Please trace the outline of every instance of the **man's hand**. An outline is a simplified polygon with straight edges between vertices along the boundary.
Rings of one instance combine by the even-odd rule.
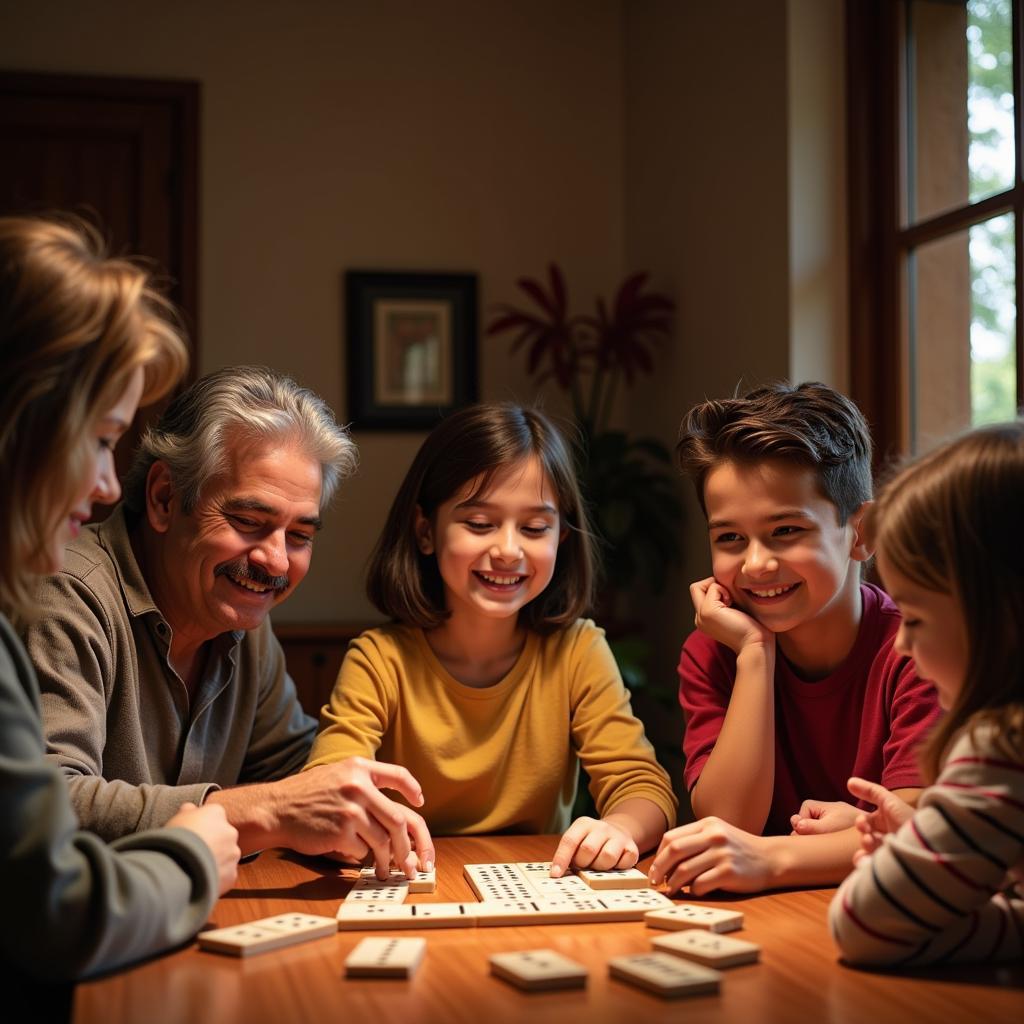
[[[791,816],[792,835],[811,835],[842,831],[854,826],[857,818],[862,812],[854,806],[844,801],[803,800],[799,812]]]
[[[881,845],[884,835],[898,830],[914,813],[915,808],[879,784],[854,777],[848,780],[848,789],[855,797],[875,805],[876,809],[868,814],[860,813],[855,823],[860,835],[861,848],[853,854],[853,863],[857,864]]]
[[[167,827],[179,827],[192,832],[202,839],[212,852],[218,871],[218,894],[223,894],[235,884],[240,853],[238,842],[238,832],[228,821],[224,809],[217,806],[198,807],[192,803],[185,803],[167,823]]]
[[[243,845],[248,849],[277,845],[310,855],[336,854],[358,862],[372,852],[378,878],[387,878],[392,862],[410,876],[420,864],[425,871],[433,866],[434,852],[428,828],[421,815],[385,797],[379,788],[395,789],[416,807],[424,803],[420,785],[405,768],[357,757],[326,765],[321,765],[276,782],[210,793],[206,803],[223,803],[232,822],[237,814],[250,825],[239,829],[248,835]]]
[[[612,821],[581,817],[572,823],[563,836],[552,859],[551,877],[558,878],[563,876],[571,864],[579,868],[590,868],[594,870],[626,869],[634,866],[639,859],[639,848],[627,829]]]
[[[695,611],[695,626],[702,632],[733,650],[737,655],[746,647],[757,643],[773,648],[775,636],[752,617],[734,606],[731,596],[712,576],[691,584],[690,593]]]
[[[701,896],[718,888],[736,892],[755,892],[771,886],[773,882],[773,866],[769,860],[768,845],[763,837],[750,834],[716,817],[708,817],[666,832],[650,869],[649,875],[652,886],[665,882],[670,893],[689,885],[691,895]]]

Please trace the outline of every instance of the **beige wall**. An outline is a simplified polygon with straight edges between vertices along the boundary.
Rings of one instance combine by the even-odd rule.
[[[364,2],[157,2],[37,0],[6,7],[0,38],[0,66],[11,69],[187,78],[202,82],[201,195],[201,371],[240,361],[266,361],[313,385],[345,416],[340,284],[345,267],[478,271],[482,309],[515,298],[513,280],[556,259],[567,269],[576,308],[615,285],[626,270],[645,269],[679,304],[675,339],[660,359],[657,377],[621,399],[619,421],[672,443],[684,408],[696,400],[813,365],[831,366],[842,384],[843,282],[841,186],[835,163],[841,140],[841,0],[739,0],[725,5],[671,0],[457,0]],[[420,436],[359,433],[362,470],[344,490],[319,542],[310,578],[276,615],[279,620],[363,620],[375,616],[361,594],[362,565]],[[698,510],[687,494],[686,563],[674,592],[652,603],[657,671],[670,676],[677,644],[692,620],[684,583],[707,569],[706,541]],[[530,398],[532,390],[503,340],[481,339],[482,396]]]
[[[786,23],[784,1],[683,5],[669,0],[626,5],[626,263],[652,270],[655,282],[675,297],[678,306],[676,335],[655,379],[634,392],[631,418],[637,428],[673,443],[685,409],[705,397],[731,394],[736,388],[786,376],[789,363],[789,284],[787,170]],[[686,584],[710,571],[707,540],[700,509],[686,486],[687,518],[684,528],[685,568],[668,595],[651,603],[650,618],[654,626],[654,670],[670,684],[681,638],[691,629],[693,615]]]
[[[791,344],[789,377],[795,381],[819,380],[843,391],[849,387],[848,274],[845,119],[844,8],[843,0],[788,0],[789,199]]]
[[[345,417],[340,285],[344,268],[470,270],[480,274],[480,309],[514,298],[514,279],[558,259],[581,297],[610,288],[622,272],[623,240],[621,13],[618,0],[521,0],[515,4],[446,0],[364,3],[177,0],[172,4],[126,0],[6,3],[0,33],[0,66],[9,69],[195,79],[201,82],[201,371],[237,362],[266,362],[312,385]],[[320,539],[308,580],[276,614],[278,620],[361,620],[378,617],[362,595],[362,567],[391,499],[422,435],[360,433],[361,471],[344,489]],[[484,397],[532,397],[527,380],[506,358],[507,340],[481,339],[481,389]]]

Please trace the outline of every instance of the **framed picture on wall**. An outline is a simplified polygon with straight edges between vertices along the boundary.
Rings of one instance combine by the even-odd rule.
[[[352,271],[345,274],[348,417],[355,429],[400,430],[424,430],[430,428],[444,415],[477,399],[477,280],[474,274]]]

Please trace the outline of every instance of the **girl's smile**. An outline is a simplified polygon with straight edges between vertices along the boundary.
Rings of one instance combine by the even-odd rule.
[[[497,473],[484,493],[480,491],[480,479],[470,480],[457,494],[439,506],[430,519],[417,512],[416,535],[421,552],[435,555],[444,587],[446,606],[454,618],[511,619],[513,626],[518,611],[547,587],[553,576],[561,534],[559,513],[551,486],[537,458],[531,457]]]
[[[524,582],[528,577],[524,575],[506,575],[490,574],[478,571],[473,574],[483,582],[485,586],[498,592],[507,592],[513,590]]]

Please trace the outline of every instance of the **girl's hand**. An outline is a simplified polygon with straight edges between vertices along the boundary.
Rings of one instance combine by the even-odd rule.
[[[614,822],[585,817],[575,820],[563,836],[552,860],[551,877],[555,878],[562,877],[570,866],[600,870],[627,869],[635,866],[639,859],[638,846],[626,829]]]
[[[695,611],[695,626],[702,632],[733,650],[738,655],[745,647],[755,644],[769,646],[774,644],[774,635],[749,615],[733,606],[731,595],[712,576],[691,584],[690,593]]]
[[[869,813],[859,815],[854,823],[860,834],[861,848],[853,854],[853,863],[857,864],[880,846],[885,834],[896,832],[913,814],[914,808],[894,794],[878,784],[854,777],[848,780],[848,790],[857,798],[875,804],[876,809]]]

